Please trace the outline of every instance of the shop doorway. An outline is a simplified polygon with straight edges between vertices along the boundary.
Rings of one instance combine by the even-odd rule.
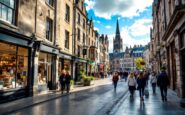
[[[182,64],[181,62],[182,66],[181,69],[182,67],[182,76],[183,84],[182,82],[183,86],[183,89],[185,89],[185,59],[184,61],[185,55],[185,49],[181,52],[181,56],[182,62],[181,60]],[[183,93],[184,99],[185,97],[185,90]]]
[[[48,87],[49,90],[53,89],[53,81],[54,83],[53,79],[54,81],[53,77],[54,75],[52,71],[53,71],[54,63],[53,64],[54,57],[53,55],[44,53],[40,53],[39,58],[39,65],[38,70],[39,68],[38,72],[40,73],[38,73],[39,77],[38,75],[39,82],[38,84],[43,87],[41,89],[42,91],[47,90]]]

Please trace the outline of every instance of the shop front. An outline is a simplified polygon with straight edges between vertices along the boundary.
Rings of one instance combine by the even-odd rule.
[[[58,72],[59,76],[60,76],[63,70],[68,71],[72,76],[72,57],[66,54],[59,54],[59,59],[58,68]]]
[[[52,78],[54,73],[52,72],[56,72],[54,70],[54,61],[55,57],[54,55],[42,52],[40,52],[39,56],[38,71],[38,82],[39,92],[50,90],[52,90],[52,86],[53,78]]]
[[[56,63],[57,59],[58,51],[57,49],[43,44],[41,44],[40,51],[38,53],[38,67],[34,68],[39,70],[37,70],[38,72],[36,78],[38,79],[34,80],[34,82],[38,82],[33,84],[37,84],[37,89],[38,87],[37,93],[39,94],[44,93],[48,93],[48,91],[57,89],[57,85],[56,78],[58,76],[57,73],[58,73],[56,69]]]
[[[12,44],[5,42],[0,42],[0,103],[4,102],[18,98],[23,97],[27,95],[26,91],[29,92],[26,90],[29,84],[28,81],[29,74],[28,71],[28,60],[29,52],[28,48],[13,44]]]
[[[83,60],[83,59],[76,58],[75,61],[75,72],[74,81],[77,82],[81,80],[82,74],[87,74],[87,60]]]

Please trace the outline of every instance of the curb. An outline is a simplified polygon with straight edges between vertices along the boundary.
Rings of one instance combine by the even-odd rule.
[[[23,107],[18,108],[15,110],[8,111],[0,114],[1,115],[5,115],[10,114],[17,111],[22,110],[26,108],[28,108],[39,104],[53,100],[58,98],[61,97],[68,95],[69,94],[64,94],[62,95],[58,94],[60,95],[58,96],[44,100],[44,101],[37,102],[27,105]]]
[[[14,112],[18,112],[17,111],[25,109],[39,104],[50,101],[54,100],[58,98],[66,96],[72,94],[76,93],[76,94],[87,91],[90,89],[94,88],[95,87],[91,87],[91,88],[78,91],[74,91],[76,90],[70,92],[69,94],[58,94],[52,93],[49,95],[56,95],[53,97],[45,99],[47,100],[40,101],[33,103],[32,103],[28,105],[25,104],[25,106],[16,108],[12,110],[8,110],[5,112],[1,112],[0,115],[5,115],[10,114]]]

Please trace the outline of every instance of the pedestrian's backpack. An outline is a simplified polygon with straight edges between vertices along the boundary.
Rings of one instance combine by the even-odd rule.
[[[118,81],[119,80],[118,76],[114,75],[113,77],[113,81]]]

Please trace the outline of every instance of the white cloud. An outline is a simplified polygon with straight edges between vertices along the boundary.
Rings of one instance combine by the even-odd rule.
[[[137,36],[142,36],[148,34],[150,34],[150,29],[152,26],[152,19],[140,19],[136,21],[135,22],[130,28],[129,26],[129,30],[132,36],[136,37]]]
[[[110,34],[109,36],[108,34],[109,44],[109,52],[112,53],[113,51],[113,39],[115,35],[114,34]]]
[[[86,5],[87,3],[86,10],[89,11],[91,9],[93,9],[94,5],[95,2],[91,0],[85,0]]]
[[[128,45],[128,47],[132,46],[133,47],[135,45],[144,45],[148,44],[148,43],[150,40],[150,36],[149,36],[151,24],[151,20],[149,19],[140,19],[136,21],[135,22],[135,23],[129,27],[122,27],[120,33],[123,40],[123,51],[125,51],[125,49]],[[109,51],[110,53],[113,52],[113,39],[115,36],[115,34],[110,34],[109,36],[108,34],[109,40]]]
[[[132,18],[134,16],[139,16],[139,14],[145,10],[146,10],[146,8],[152,5],[153,0],[106,0],[106,3],[105,0],[85,0],[85,1],[87,5],[87,10],[93,9],[95,13],[96,16],[101,17],[108,19],[111,19],[111,16],[115,15],[119,15],[123,17],[127,17]]]
[[[125,51],[125,47],[128,46],[128,47],[132,46],[133,47],[135,45],[146,45],[150,40],[149,36],[145,35],[146,36],[141,39],[139,38],[134,38],[130,36],[130,32],[128,27],[123,27],[121,30],[121,36],[123,40],[123,44],[124,48]]]
[[[94,30],[100,31],[99,30],[99,28],[95,27],[94,26]]]
[[[104,27],[108,29],[112,28],[113,27],[108,25],[106,26]]]

